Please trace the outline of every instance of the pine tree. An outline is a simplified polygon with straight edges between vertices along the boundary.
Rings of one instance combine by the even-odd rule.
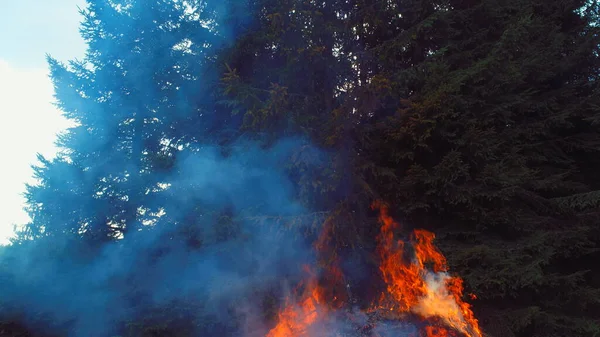
[[[170,171],[176,156],[182,149],[208,137],[217,142],[215,131],[228,126],[225,119],[213,110],[209,87],[217,83],[212,64],[215,51],[225,40],[215,32],[216,22],[211,8],[203,8],[190,2],[157,1],[123,1],[125,2],[90,1],[83,14],[82,35],[89,46],[84,61],[71,61],[68,66],[52,58],[48,59],[59,109],[77,125],[60,137],[59,144],[65,152],[53,161],[42,159],[35,171],[40,184],[28,187],[29,212],[33,220],[29,236],[61,234],[68,232],[102,242],[123,236],[126,232],[140,228],[144,222],[157,221],[164,176]]]
[[[78,336],[236,335],[240,300],[270,291],[279,278],[268,279],[262,274],[299,259],[294,245],[304,238],[273,234],[284,229],[283,223],[294,222],[312,235],[319,214],[297,215],[304,210],[281,167],[293,156],[295,178],[309,182],[307,176],[322,160],[322,156],[302,140],[290,139],[280,142],[251,142],[242,137],[240,116],[232,116],[230,106],[215,104],[221,97],[219,80],[224,70],[219,52],[250,25],[245,3],[164,0],[134,1],[88,0],[81,31],[89,47],[84,60],[64,63],[48,58],[58,106],[76,125],[58,139],[64,151],[53,161],[39,156],[40,164],[34,167],[38,183],[27,188],[28,209],[32,219],[6,254],[0,255],[1,287],[11,294],[0,298],[0,328],[7,322],[16,322],[54,334]],[[302,270],[286,270],[286,277],[292,277]],[[19,259],[27,262],[16,268]],[[249,280],[242,285],[237,278]]]

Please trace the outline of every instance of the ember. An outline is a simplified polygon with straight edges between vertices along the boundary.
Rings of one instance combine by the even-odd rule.
[[[381,337],[385,336],[454,337],[482,337],[481,331],[469,304],[463,301],[463,288],[462,279],[449,275],[445,257],[433,244],[434,234],[424,230],[414,230],[408,242],[397,239],[394,233],[401,228],[389,215],[387,206],[380,202],[375,202],[372,207],[380,211],[379,220],[381,224],[377,250],[380,260],[379,270],[386,285],[386,289],[367,312],[342,311],[345,303],[340,303],[339,297],[330,294],[334,293],[327,287],[336,287],[340,284],[320,285],[316,274],[307,267],[308,281],[301,295],[295,302],[288,298],[283,309],[279,312],[277,325],[268,332],[267,337],[312,337],[324,335],[322,327],[326,326],[336,329],[331,321],[347,321],[346,326],[353,325],[353,336]],[[338,283],[343,278],[337,264],[329,265],[324,274],[336,276],[328,279]],[[326,240],[331,234],[331,228],[326,224],[316,246],[318,251],[324,250]],[[327,330],[326,335],[337,336],[350,336]],[[402,329],[403,333],[393,333],[398,329]],[[315,330],[316,325],[322,328]]]

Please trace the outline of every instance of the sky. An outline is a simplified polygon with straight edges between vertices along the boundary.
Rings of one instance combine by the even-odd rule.
[[[70,124],[53,105],[53,87],[49,78],[45,55],[49,54],[61,61],[84,58],[85,44],[79,34],[79,25],[81,18],[77,7],[85,8],[85,0],[0,0],[0,41],[3,45],[0,49],[0,112],[2,119],[0,126],[0,148],[2,155],[0,178],[0,244],[5,244],[12,235],[14,225],[27,223],[28,215],[23,211],[25,184],[33,182],[31,165],[36,162],[36,152],[51,157],[57,152],[54,143],[57,133],[67,128]]]

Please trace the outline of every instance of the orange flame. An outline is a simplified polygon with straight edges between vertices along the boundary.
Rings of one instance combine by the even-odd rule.
[[[380,270],[387,285],[387,293],[382,296],[379,306],[398,313],[413,313],[425,319],[437,318],[444,322],[447,326],[469,337],[482,337],[478,323],[469,305],[462,300],[463,285],[461,279],[457,277],[452,277],[447,274],[447,263],[445,258],[442,254],[433,244],[434,234],[424,230],[414,230],[411,238],[414,257],[410,260],[405,257],[405,242],[394,239],[394,231],[399,229],[399,225],[389,215],[388,209],[383,203],[375,202],[372,207],[380,210],[380,221],[382,225],[379,237],[379,252],[381,260]],[[448,336],[447,330],[431,327],[427,327],[425,331],[427,337]],[[427,269],[426,263],[432,264],[432,271]]]
[[[449,337],[450,335],[449,331],[447,329],[440,327],[430,326],[426,326],[423,332],[425,337]]]
[[[324,301],[323,296],[323,289],[316,284],[316,277],[306,266],[306,270],[312,275],[306,289],[303,298],[299,304],[291,303],[288,299],[284,308],[278,315],[278,324],[268,332],[267,337],[306,337],[310,336],[309,331],[310,326],[317,322],[320,312],[324,309],[323,305]]]
[[[323,261],[326,267],[321,276],[322,282],[328,286],[326,287],[321,286],[317,275],[306,265],[304,269],[309,275],[308,282],[301,298],[298,304],[291,302],[289,298],[286,300],[286,304],[283,309],[279,312],[277,325],[268,332],[267,337],[307,337],[311,336],[310,327],[327,317],[326,314],[331,309],[337,309],[343,306],[345,299],[345,295],[340,290],[340,286],[343,280],[343,275],[337,264],[337,258],[334,253],[329,248],[329,244],[333,238],[333,230],[331,222],[326,222],[314,246],[320,254],[322,258],[326,257],[328,261]]]
[[[387,206],[380,202],[375,202],[372,207],[380,211],[379,219],[381,224],[377,251],[381,260],[379,268],[387,288],[371,311],[378,311],[398,320],[408,315],[421,317],[428,325],[420,330],[421,337],[456,337],[458,333],[465,337],[482,337],[481,331],[469,304],[463,301],[463,281],[458,277],[453,277],[448,274],[447,262],[444,256],[433,244],[435,234],[421,229],[413,231],[408,244],[395,238],[395,232],[401,229],[389,214]],[[320,280],[310,268],[305,268],[309,275],[308,281],[298,301],[286,300],[286,304],[279,313],[277,325],[269,331],[266,337],[312,337],[311,327],[320,322],[324,322],[331,311],[341,308],[345,303],[347,298],[343,292],[343,275],[338,266],[335,251],[329,248],[334,235],[331,222],[326,222],[315,246],[326,266]],[[477,298],[471,293],[471,299]]]

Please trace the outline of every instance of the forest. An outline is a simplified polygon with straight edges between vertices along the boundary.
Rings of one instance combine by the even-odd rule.
[[[84,58],[64,61],[47,56],[57,107],[75,125],[58,136],[59,155],[51,160],[40,155],[34,169],[37,183],[27,186],[27,211],[31,219],[8,246],[0,246],[0,337],[74,337],[227,336],[244,337],[600,337],[600,3],[596,0],[176,0],[88,0],[81,12],[80,33],[88,46]]]

